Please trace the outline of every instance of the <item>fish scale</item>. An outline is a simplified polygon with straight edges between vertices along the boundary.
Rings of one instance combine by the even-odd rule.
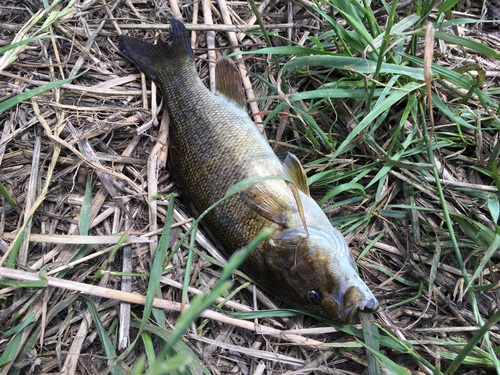
[[[245,246],[265,227],[275,227],[274,232],[267,241],[254,250],[241,267],[266,290],[300,309],[312,311],[347,323],[358,310],[375,311],[379,303],[357,273],[354,260],[341,233],[333,227],[319,206],[309,195],[306,175],[297,158],[291,154],[286,158],[284,167],[246,112],[244,95],[238,70],[230,60],[224,59],[217,63],[216,70],[218,95],[214,95],[204,86],[197,73],[186,29],[180,21],[171,20],[171,44],[160,41],[157,45],[125,36],[120,36],[120,49],[161,88],[170,117],[169,143],[173,174],[184,196],[192,202],[197,212],[202,212],[225,196],[229,189],[237,183],[255,177],[283,177],[293,182],[291,187],[283,180],[270,179],[253,185],[219,204],[206,215],[203,222],[220,242],[227,255]],[[299,214],[298,203],[303,209],[303,215]]]

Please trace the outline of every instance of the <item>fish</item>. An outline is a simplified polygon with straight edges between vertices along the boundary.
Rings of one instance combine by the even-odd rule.
[[[306,173],[295,155],[289,154],[282,163],[248,114],[242,80],[237,67],[231,59],[220,59],[216,65],[216,95],[212,94],[204,85],[196,70],[195,61],[186,29],[182,22],[172,19],[170,26],[170,43],[159,41],[155,44],[124,35],[119,36],[119,48],[144,73],[161,88],[170,117],[169,148],[172,172],[181,192],[194,205],[196,212],[202,212],[224,197],[231,187],[240,182],[261,177],[259,181],[227,199],[208,212],[202,221],[210,230],[228,255],[245,246],[265,227],[274,227],[272,234],[247,257],[240,268],[267,291],[301,310],[316,313],[347,325],[357,311],[372,312],[377,310],[379,303],[357,272],[356,264],[345,239],[338,229],[334,228],[323,211],[310,195]]]

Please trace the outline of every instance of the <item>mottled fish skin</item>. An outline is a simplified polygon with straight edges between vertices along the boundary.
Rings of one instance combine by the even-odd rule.
[[[172,43],[168,44],[160,42],[156,45],[125,36],[120,37],[120,49],[146,74],[161,87],[170,116],[169,144],[174,176],[182,191],[192,202],[200,213],[223,197],[234,184],[253,177],[290,176],[246,112],[241,94],[241,79],[234,64],[226,59],[216,66],[220,80],[220,95],[213,95],[202,83],[197,73],[186,30],[182,23],[173,19],[170,27]],[[307,239],[294,195],[284,180],[270,180],[257,184],[226,200],[208,213],[204,221],[229,254],[243,247],[265,227],[273,226],[277,229],[268,240],[254,251],[241,267],[260,284],[286,301],[302,309],[308,309],[347,324],[357,310],[374,311],[378,308],[378,302],[356,272],[356,265],[345,240],[339,231],[334,229],[317,203],[306,193],[299,191],[309,235]]]

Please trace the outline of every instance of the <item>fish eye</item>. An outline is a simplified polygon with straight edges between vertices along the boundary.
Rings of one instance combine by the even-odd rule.
[[[310,290],[308,294],[309,300],[314,304],[319,305],[322,301],[322,297],[321,293],[315,290]]]

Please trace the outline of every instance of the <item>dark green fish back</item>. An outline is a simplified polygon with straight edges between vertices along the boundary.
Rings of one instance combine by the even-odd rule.
[[[200,213],[225,195],[229,188],[238,182],[260,174],[251,172],[254,165],[266,164],[270,156],[263,144],[268,142],[259,134],[260,140],[254,141],[256,129],[248,134],[248,128],[233,126],[240,121],[251,121],[245,110],[223,109],[233,104],[221,102],[222,99],[210,93],[202,83],[196,71],[193,55],[185,28],[178,21],[172,20],[171,29],[172,44],[168,45],[162,42],[155,45],[129,37],[120,37],[120,48],[138,65],[140,69],[159,85],[165,97],[170,116],[169,151],[172,161],[174,176],[182,192],[186,194]],[[257,213],[251,204],[245,204],[238,194],[219,205],[206,216],[204,220],[221,242],[226,250],[233,251],[245,246],[263,228],[274,224]],[[254,263],[251,256],[247,263],[247,267],[260,267],[262,260],[257,258]],[[259,257],[258,252],[254,252],[254,257]]]

